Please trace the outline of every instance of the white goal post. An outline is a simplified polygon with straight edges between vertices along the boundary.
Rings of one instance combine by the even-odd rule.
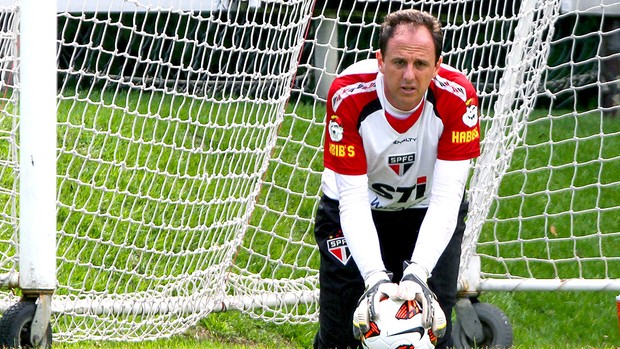
[[[620,136],[620,3],[607,0],[501,0],[401,1],[263,0],[249,1],[65,0],[57,2],[56,108],[55,205],[55,244],[45,251],[56,255],[51,321],[55,341],[106,340],[138,341],[180,334],[212,312],[235,308],[269,321],[303,323],[317,321],[318,255],[313,236],[313,217],[320,194],[325,90],[334,76],[352,62],[374,55],[379,25],[386,13],[399,8],[419,8],[435,14],[445,26],[444,61],[465,72],[479,91],[482,117],[482,154],[476,162],[468,192],[471,207],[463,249],[460,288],[465,294],[491,290],[620,290]],[[24,218],[37,220],[39,211],[21,206],[25,142],[19,104],[27,86],[17,78],[28,62],[20,45],[20,1],[0,0],[0,287],[0,310],[19,300],[18,282],[24,273],[20,252],[29,237],[17,234]],[[50,269],[41,271],[49,279]]]

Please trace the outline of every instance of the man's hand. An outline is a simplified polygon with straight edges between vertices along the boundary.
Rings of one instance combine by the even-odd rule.
[[[397,285],[391,282],[390,276],[384,271],[372,274],[365,280],[366,290],[359,300],[358,305],[353,315],[353,331],[354,337],[361,340],[366,332],[370,329],[370,323],[378,317],[379,302],[383,299],[395,296],[397,289]]]
[[[396,298],[407,300],[415,300],[419,302],[422,308],[422,325],[426,328],[430,328],[437,337],[442,337],[445,333],[447,324],[446,317],[438,302],[434,293],[429,288],[427,284],[428,272],[421,266],[415,263],[405,264],[405,269],[396,293]]]

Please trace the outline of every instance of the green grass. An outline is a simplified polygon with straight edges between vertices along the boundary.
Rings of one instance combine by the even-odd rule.
[[[556,117],[570,114],[565,111],[557,111],[553,117],[547,117],[545,112],[537,111],[531,116],[525,137],[526,145],[517,149],[513,155],[511,167],[503,178],[499,190],[500,199],[492,204],[490,212],[492,216],[482,230],[477,251],[483,258],[483,270],[490,275],[508,275],[527,278],[550,279],[585,278],[589,279],[620,278],[620,246],[618,233],[620,229],[620,211],[618,207],[620,192],[618,181],[620,177],[620,123],[610,118],[601,118],[599,113],[586,113],[570,117]]]
[[[193,235],[193,229],[202,224],[210,226],[220,217],[232,217],[244,208],[243,203],[214,203],[206,210],[195,209],[224,193],[222,197],[243,197],[248,186],[227,176],[253,172],[260,160],[241,162],[232,154],[260,148],[263,129],[251,126],[248,136],[240,135],[241,127],[228,128],[222,125],[255,125],[260,115],[274,112],[242,103],[223,108],[177,98],[136,100],[123,95],[103,94],[97,97],[105,104],[120,104],[126,112],[82,103],[61,103],[59,110],[68,116],[60,122],[59,135],[63,147],[59,157],[60,192],[59,225],[61,236],[59,275],[68,284],[98,292],[119,293],[165,286],[157,277],[200,269],[202,263],[223,253],[217,248],[209,254],[174,255],[209,243],[218,247],[234,233],[216,229]],[[541,277],[558,277],[620,278],[620,242],[617,236],[604,234],[620,231],[619,211],[593,212],[591,207],[608,208],[617,207],[619,195],[617,185],[592,189],[592,183],[615,183],[620,177],[618,162],[594,161],[618,157],[620,151],[619,122],[600,121],[595,114],[560,120],[535,114],[526,134],[528,147],[520,148],[514,155],[512,168],[527,171],[509,171],[500,188],[503,200],[496,208],[497,226],[485,226],[480,239],[483,269],[486,273]],[[307,170],[320,171],[322,163],[315,150],[320,144],[322,128],[312,120],[324,111],[307,106],[300,110],[309,116],[294,120],[286,119],[280,130],[281,137],[271,156],[282,160],[281,164],[269,168],[245,240],[245,247],[259,253],[251,255],[245,248],[239,251],[235,262],[247,271],[275,278],[304,276],[304,269],[276,263],[264,268],[265,261],[309,260],[306,267],[315,269],[319,266],[311,247],[285,245],[262,233],[261,229],[312,244],[312,236],[301,234],[311,228],[311,222],[298,217],[312,217],[315,200],[302,194],[316,192],[320,181],[318,173],[307,177]],[[613,292],[486,292],[479,299],[494,304],[506,313],[513,326],[515,348],[619,348],[620,342]],[[55,343],[59,348],[310,348],[318,324],[276,324],[233,311],[210,314],[184,334],[156,341]],[[181,219],[188,233],[172,237],[162,225],[166,221],[176,228]],[[211,148],[223,155],[206,157],[185,150],[198,146]],[[551,213],[572,210],[578,213],[574,218],[539,216],[546,207]],[[221,176],[206,180],[191,177],[208,168],[217,168]],[[161,105],[167,108],[159,110],[162,120],[136,116]],[[150,199],[161,197],[177,203],[179,209],[167,209]],[[117,266],[137,273],[118,273],[115,268],[93,270],[87,261],[96,265]],[[587,236],[593,227],[595,221],[603,236],[599,243],[596,236]],[[547,188],[559,189],[568,185],[576,187],[575,192],[546,192]],[[526,263],[509,257],[521,257],[524,252],[537,259]],[[598,257],[601,250],[604,256],[616,257],[605,262],[585,260]],[[568,260],[553,267],[543,258]],[[163,174],[187,180],[156,180]],[[128,256],[120,246],[130,244],[134,254]],[[527,219],[517,224],[509,218],[519,215]],[[204,286],[197,284],[188,286],[187,293]],[[74,290],[61,288],[57,294],[68,294]],[[109,216],[123,216],[124,220],[111,220]],[[139,279],[136,274],[149,275],[149,279]],[[598,136],[601,132],[607,135],[602,142]],[[202,115],[194,121],[187,115]],[[483,243],[501,241],[501,246]],[[543,229],[544,242],[537,240]],[[112,162],[121,158],[124,166]],[[586,237],[576,241],[563,238]],[[76,210],[90,213],[79,216]],[[87,153],[94,157],[73,155]],[[128,101],[125,105],[114,98]],[[547,233],[554,226],[554,234]]]
[[[616,316],[615,300],[616,292],[507,292],[505,293],[483,293],[480,300],[499,306],[508,316],[513,327],[514,349],[615,349],[620,347],[618,323]],[[250,348],[265,349],[304,349],[312,347],[312,342],[317,324],[284,324],[280,325],[253,319],[238,312],[212,313],[188,332],[170,339],[133,343],[121,342],[58,344],[58,348],[103,348],[107,349],[128,348],[202,348],[217,349],[221,348],[244,349]]]

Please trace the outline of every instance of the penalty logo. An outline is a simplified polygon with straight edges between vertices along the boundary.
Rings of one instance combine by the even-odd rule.
[[[348,248],[347,243],[344,237],[338,237],[327,240],[327,244],[329,252],[345,266],[350,258],[350,252]]]

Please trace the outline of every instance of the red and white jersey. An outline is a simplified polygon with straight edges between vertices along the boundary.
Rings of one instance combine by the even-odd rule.
[[[393,109],[384,95],[383,77],[374,58],[355,63],[336,78],[328,94],[324,154],[323,193],[334,199],[339,199],[334,173],[346,175],[367,175],[370,205],[373,209],[388,210],[428,206],[434,168],[436,160],[468,160],[480,155],[480,130],[478,116],[478,98],[474,87],[462,73],[442,63],[437,75],[432,81],[424,99],[419,106],[406,117],[389,114]]]

